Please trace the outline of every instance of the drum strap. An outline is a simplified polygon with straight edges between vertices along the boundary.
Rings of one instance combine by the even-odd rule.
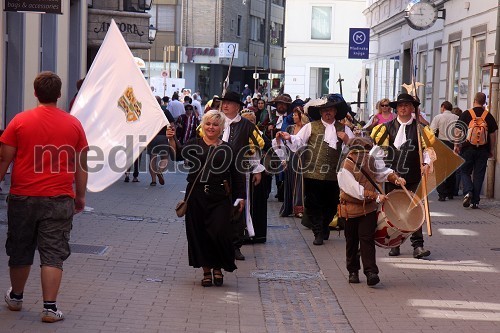
[[[349,159],[355,166],[359,168],[359,169],[367,179],[374,187],[378,192],[382,194],[384,193],[378,185],[370,176],[362,167],[361,165],[355,162],[352,158],[348,156],[347,159]]]

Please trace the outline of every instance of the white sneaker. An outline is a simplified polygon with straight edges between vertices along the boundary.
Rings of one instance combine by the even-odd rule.
[[[12,290],[12,287],[10,287],[6,292],[4,298],[9,310],[14,311],[20,311],[22,308],[23,301],[22,299],[20,300],[14,299],[10,297],[10,294]]]
[[[60,310],[56,311],[54,311],[50,309],[45,309],[42,311],[42,315],[41,318],[42,322],[52,323],[63,320],[64,319],[64,315],[63,314]]]

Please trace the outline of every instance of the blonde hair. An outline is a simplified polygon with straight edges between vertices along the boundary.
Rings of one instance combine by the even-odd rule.
[[[378,115],[379,114],[381,113],[381,109],[380,105],[383,104],[389,104],[390,102],[391,101],[387,98],[382,98],[382,99],[378,101],[376,106],[377,110]]]
[[[205,112],[201,120],[201,126],[205,125],[206,122],[211,120],[214,121],[214,120],[218,122],[219,126],[223,129],[225,124],[226,118],[226,116],[221,112],[217,110],[210,110]]]

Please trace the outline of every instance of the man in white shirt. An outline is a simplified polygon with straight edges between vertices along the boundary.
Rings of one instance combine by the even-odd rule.
[[[179,96],[178,92],[174,92],[171,100],[167,107],[168,111],[170,111],[170,112],[174,118],[174,120],[178,120],[177,119],[180,115],[185,114],[185,109],[183,103],[179,101]]]
[[[373,130],[371,135],[376,145],[386,148],[388,153],[386,159],[387,164],[406,181],[406,188],[411,191],[416,192],[421,181],[423,173],[430,173],[432,161],[429,152],[425,148],[423,152],[423,161],[421,162],[418,149],[418,135],[425,135],[427,140],[422,140],[422,145],[426,142],[432,142],[436,139],[431,131],[421,131],[413,115],[420,103],[407,93],[401,93],[395,101],[389,103],[391,107],[397,110],[397,117],[389,122],[378,125]],[[430,255],[430,251],[424,248],[424,241],[421,227],[411,235],[410,240],[414,249],[413,254],[414,258],[420,259]],[[393,247],[388,254],[391,256],[400,256],[400,247]],[[390,183],[386,183],[386,194],[400,187]]]
[[[441,114],[435,116],[431,123],[430,127],[441,141],[451,149],[453,150],[454,146],[453,139],[452,137],[455,125],[459,117],[451,112],[453,105],[448,101],[444,101],[441,105]],[[438,179],[445,179],[443,182],[437,186],[438,198],[439,201],[444,201],[447,199],[453,199],[456,175],[454,173],[445,178],[444,176],[436,175]]]
[[[305,110],[310,116],[314,114],[313,121],[303,126],[296,136],[285,132],[277,132],[273,145],[277,150],[283,144],[293,151],[297,151],[301,147],[308,145],[304,152],[304,166],[302,170],[296,172],[303,172],[304,182],[304,204],[305,208],[304,215],[311,222],[314,235],[313,245],[322,245],[329,237],[329,225],[336,213],[339,200],[339,188],[337,178],[337,171],[343,146],[348,140],[354,136],[350,128],[340,123],[350,109],[340,94],[331,94],[322,99],[311,101],[305,105]]]

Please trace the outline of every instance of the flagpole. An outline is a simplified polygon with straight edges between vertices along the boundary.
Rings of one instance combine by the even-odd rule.
[[[151,70],[151,56],[150,47],[148,50],[148,83],[150,86]]]
[[[427,192],[428,191],[427,184],[427,174],[424,172],[422,175],[422,187],[424,206],[425,215],[425,219],[427,227],[428,236],[432,236],[432,231],[431,222],[430,211]],[[418,105],[415,109],[415,116],[417,124],[417,137],[420,166],[424,165],[423,164],[422,140],[421,135],[424,135],[423,129],[419,122],[420,115],[420,111]],[[417,91],[416,85],[416,81],[414,67],[413,44],[413,40],[412,40],[410,52],[411,73],[413,89],[412,89],[414,96],[415,100],[419,101]]]

